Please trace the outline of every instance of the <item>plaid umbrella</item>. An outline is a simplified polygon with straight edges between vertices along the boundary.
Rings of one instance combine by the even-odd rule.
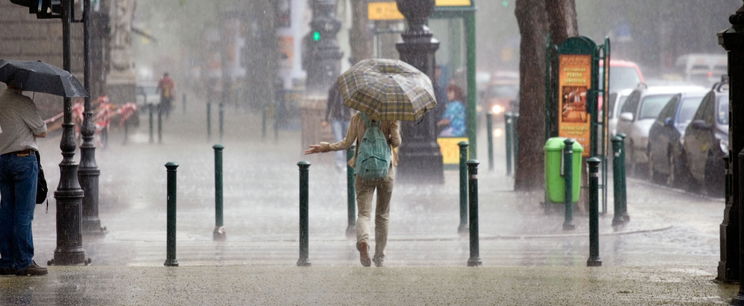
[[[433,109],[437,103],[430,78],[415,67],[398,60],[386,59],[368,59],[359,62],[344,73],[337,80],[340,92],[345,105],[365,113],[372,118],[378,120],[406,120],[413,121],[421,119],[426,112]]]

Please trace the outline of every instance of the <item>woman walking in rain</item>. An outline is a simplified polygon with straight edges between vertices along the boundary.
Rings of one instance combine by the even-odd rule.
[[[343,140],[335,143],[324,143],[310,146],[304,154],[310,154],[347,149],[356,143],[355,155],[348,163],[355,169],[355,185],[358,210],[357,223],[357,241],[356,246],[360,253],[360,261],[363,266],[370,266],[372,261],[380,268],[383,264],[387,239],[390,202],[398,159],[397,149],[401,144],[399,120],[417,121],[421,119],[425,113],[437,105],[430,78],[414,67],[398,60],[382,59],[367,59],[356,64],[338,78],[337,83],[344,105],[360,111],[351,118],[348,131]],[[375,209],[375,256],[370,261],[369,252],[370,215],[372,208],[372,195],[377,191],[377,201]]]
[[[360,253],[360,261],[363,266],[370,266],[369,245],[371,203],[373,194],[377,190],[377,202],[375,208],[375,252],[372,260],[377,267],[382,267],[384,259],[384,250],[387,242],[389,213],[389,206],[392,193],[395,174],[395,168],[397,164],[397,148],[401,143],[398,121],[380,121],[370,120],[366,114],[360,112],[352,116],[347,134],[343,140],[332,144],[325,142],[311,146],[304,154],[310,154],[333,151],[345,150],[357,143],[355,155],[349,162],[350,167],[355,167],[359,153],[360,144],[365,136],[367,128],[373,128],[377,126],[384,136],[386,144],[390,149],[391,154],[389,166],[386,177],[380,178],[365,178],[358,174],[355,179],[355,184],[358,212],[356,229],[357,233],[357,248]]]

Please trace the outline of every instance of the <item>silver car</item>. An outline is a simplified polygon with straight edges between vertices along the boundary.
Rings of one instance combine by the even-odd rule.
[[[611,93],[609,97],[608,114],[608,118],[609,125],[610,135],[613,136],[617,134],[617,124],[619,117],[620,110],[624,104],[628,97],[633,91],[633,89],[624,89],[617,92]]]
[[[619,120],[617,123],[617,133],[622,133],[626,135],[625,142],[627,160],[627,164],[631,174],[635,175],[639,173],[639,169],[648,165],[648,140],[651,127],[662,109],[673,96],[679,93],[693,91],[704,91],[705,88],[697,86],[653,86],[651,87],[641,87],[633,91],[622,106],[620,110]]]

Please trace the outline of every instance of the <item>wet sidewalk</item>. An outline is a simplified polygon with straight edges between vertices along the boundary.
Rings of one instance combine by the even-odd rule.
[[[480,253],[484,267],[472,269],[464,267],[469,255],[468,239],[457,232],[459,221],[458,171],[446,171],[444,186],[396,185],[391,205],[390,230],[385,269],[361,269],[353,238],[347,238],[346,176],[324,160],[301,155],[300,131],[282,130],[275,141],[271,132],[262,141],[259,115],[232,109],[227,116],[224,141],[225,221],[227,241],[213,242],[214,208],[213,140],[208,142],[203,114],[176,112],[164,125],[163,144],[149,144],[146,121],[130,134],[128,145],[122,145],[122,133],[113,131],[108,148],[97,150],[101,189],[100,220],[109,229],[105,237],[84,237],[84,248],[93,265],[85,267],[51,267],[50,277],[32,279],[0,277],[0,287],[15,304],[28,294],[35,301],[63,304],[146,304],[232,304],[361,304],[424,303],[505,304],[609,304],[637,304],[645,298],[660,298],[658,304],[711,303],[728,299],[732,289],[712,282],[719,258],[718,229],[723,213],[723,200],[701,197],[631,179],[628,187],[630,221],[624,228],[612,228],[612,198],[607,215],[600,218],[600,254],[604,267],[592,269],[584,268],[588,253],[588,214],[575,212],[576,231],[562,231],[563,213],[546,213],[540,203],[543,193],[517,193],[511,190],[513,183],[504,173],[502,139],[496,138],[495,171],[488,171],[485,141],[480,144]],[[178,269],[162,268],[165,257],[165,162],[178,162]],[[298,257],[298,160],[313,161],[310,171],[310,260],[314,266],[308,269],[294,267]],[[55,202],[51,197],[49,211],[37,206],[34,227],[37,263],[45,263],[53,256],[55,245]],[[57,189],[59,156],[58,135],[41,142],[50,189]],[[215,123],[212,137],[217,140]],[[89,300],[74,300],[87,295]]]

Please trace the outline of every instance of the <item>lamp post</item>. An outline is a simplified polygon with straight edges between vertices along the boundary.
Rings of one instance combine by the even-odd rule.
[[[82,207],[83,191],[80,186],[77,175],[78,165],[74,162],[75,148],[74,124],[72,121],[71,98],[64,98],[64,113],[63,130],[60,145],[63,159],[60,165],[60,179],[58,187],[54,194],[57,208],[56,220],[57,245],[54,253],[54,257],[48,264],[63,265],[69,265],[82,264],[86,262],[85,253],[82,247],[82,236],[81,232],[82,222]],[[63,46],[63,69],[69,72],[71,67],[71,55],[70,50],[71,44],[72,0],[62,0]]]
[[[430,113],[419,122],[403,122],[401,131],[404,141],[400,148],[400,160],[398,172],[398,178],[404,182],[443,183],[443,162],[439,146],[436,140],[436,119]],[[439,46],[438,40],[434,38],[432,33],[426,25],[429,17],[433,12],[436,0],[396,0],[400,12],[404,15],[408,25],[402,36],[403,42],[396,44],[401,60],[410,64],[429,76],[435,87],[435,53]]]
[[[343,56],[336,37],[341,27],[341,23],[335,16],[337,4],[335,0],[310,0],[310,4],[312,8],[312,19],[310,23],[310,28],[311,32],[306,36],[305,41],[308,53],[304,55],[304,65],[307,72],[307,90],[310,95],[322,95],[326,93],[339,74],[340,70],[340,60]]]
[[[78,173],[79,182],[84,192],[84,197],[82,203],[82,230],[85,235],[104,235],[106,231],[102,226],[98,215],[99,193],[99,181],[100,171],[96,162],[95,152],[96,148],[93,141],[95,131],[91,101],[91,97],[92,93],[90,80],[91,76],[92,64],[90,54],[91,40],[90,31],[92,18],[90,0],[84,0],[83,24],[84,38],[84,85],[89,94],[84,100],[84,119],[82,124],[81,131],[83,142],[80,147],[81,157]]]
[[[742,177],[740,162],[736,156],[744,149],[744,110],[744,103],[740,102],[744,99],[744,6],[728,19],[733,27],[718,33],[719,44],[727,51],[728,57],[729,89],[730,100],[729,123],[729,163],[728,168],[731,172],[731,182],[725,197],[726,201],[723,220],[720,226],[721,259],[718,269],[718,279],[726,282],[741,281],[743,273],[740,269],[744,266],[740,261],[744,255],[741,232],[744,221],[740,215],[740,211],[742,207],[742,197],[740,188]],[[740,294],[739,298],[744,298],[744,295]]]

